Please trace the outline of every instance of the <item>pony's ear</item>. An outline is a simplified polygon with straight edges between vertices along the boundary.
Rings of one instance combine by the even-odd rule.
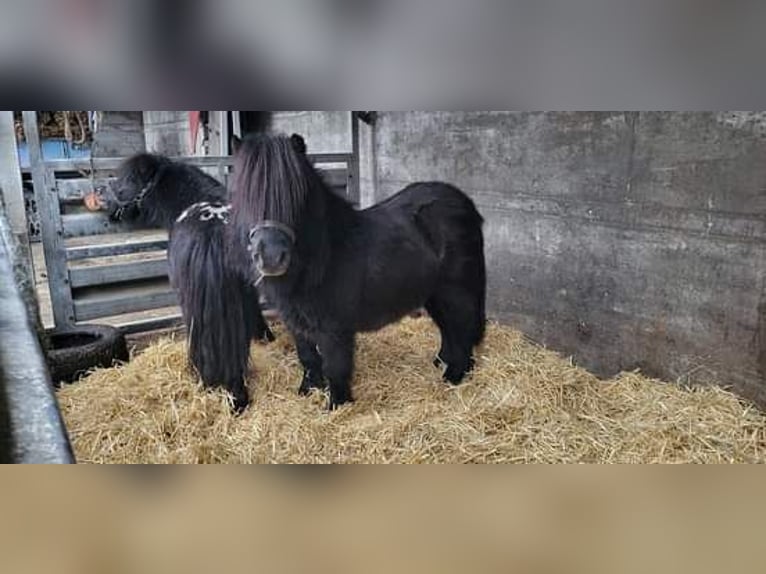
[[[236,155],[241,147],[242,143],[242,139],[235,135],[233,135],[231,139],[231,143],[232,153],[234,155]]]
[[[150,177],[157,171],[159,163],[159,159],[157,156],[147,153],[136,154],[131,160],[130,159],[127,163],[129,171],[141,177]]]
[[[301,135],[297,134],[293,134],[290,139],[294,148],[297,152],[302,154],[306,154],[307,150],[307,146],[305,140]]]

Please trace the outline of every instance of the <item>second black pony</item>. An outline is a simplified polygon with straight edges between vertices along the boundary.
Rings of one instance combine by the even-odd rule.
[[[485,329],[485,295],[486,285],[482,219],[470,198],[453,186],[438,182],[414,184],[370,209],[356,211],[347,201],[332,193],[307,158],[302,137],[259,134],[247,138],[237,146],[234,175],[231,233],[250,251],[253,280],[261,281],[261,287],[295,338],[297,350],[305,372],[299,392],[323,386],[325,377],[330,381],[330,409],[352,400],[351,387],[355,333],[379,329],[424,306],[441,331],[442,344],[436,362],[445,364],[444,379],[457,385],[473,367],[473,349],[481,342]]]
[[[237,253],[237,246],[229,244],[226,228],[229,221],[228,193],[223,185],[197,168],[156,155],[140,154],[124,161],[107,195],[106,202],[112,219],[144,227],[165,227],[170,233],[168,252],[171,283],[178,294],[184,320],[188,333],[190,362],[204,383],[209,386],[221,385],[231,392],[236,410],[241,411],[250,403],[244,382],[248,366],[251,339],[274,339],[260,311],[258,293],[242,264],[247,258],[247,252]]]

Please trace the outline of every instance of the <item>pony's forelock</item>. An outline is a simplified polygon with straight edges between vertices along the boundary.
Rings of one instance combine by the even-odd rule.
[[[295,148],[290,138],[283,135],[271,135],[259,134],[247,138],[243,141],[234,161],[234,176],[232,190],[232,200],[235,225],[253,225],[266,220],[276,221],[292,227],[298,226],[312,186],[312,179],[316,177],[306,157]]]

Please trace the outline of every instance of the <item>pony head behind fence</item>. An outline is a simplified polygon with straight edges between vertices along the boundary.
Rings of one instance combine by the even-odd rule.
[[[137,224],[143,227],[161,227],[170,229],[175,221],[186,208],[195,203],[204,201],[213,202],[225,202],[227,197],[226,189],[220,182],[195,167],[178,162],[174,162],[164,156],[142,153],[128,159],[119,167],[116,180],[110,185],[102,199],[112,220]]]

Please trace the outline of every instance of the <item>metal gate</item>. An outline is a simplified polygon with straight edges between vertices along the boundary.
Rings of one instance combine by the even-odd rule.
[[[53,315],[56,328],[66,328],[79,323],[108,318],[125,332],[138,332],[173,326],[180,318],[176,305],[177,301],[168,281],[167,234],[160,230],[138,231],[111,222],[105,214],[86,212],[83,207],[83,195],[101,186],[108,185],[124,158],[107,158],[84,160],[44,160],[35,111],[24,111],[23,116],[35,196],[40,222]],[[357,120],[355,113],[352,122],[352,149],[351,153],[310,154],[312,161],[325,173],[326,179],[336,192],[359,204],[359,151]],[[210,171],[226,185],[232,164],[232,156],[173,158]],[[168,308],[168,312],[159,317],[135,319],[128,316]]]

